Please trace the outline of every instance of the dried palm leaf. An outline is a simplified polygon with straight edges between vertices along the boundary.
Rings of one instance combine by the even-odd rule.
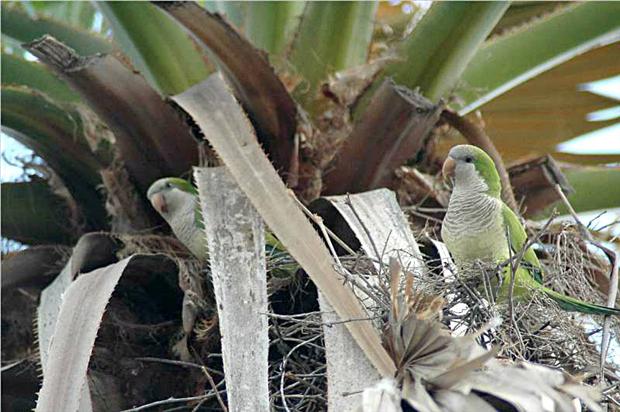
[[[412,277],[404,281],[405,289],[399,290],[404,274],[396,260],[391,260],[390,265],[392,305],[388,323],[384,331],[384,345],[397,367],[397,378],[402,385],[401,399],[420,412],[513,410],[524,411],[573,411],[577,408],[575,400],[580,400],[592,411],[600,411],[598,390],[582,385],[574,378],[563,372],[544,366],[523,362],[516,364],[512,361],[495,359],[500,347],[488,350],[479,345],[475,340],[481,332],[463,337],[454,337],[450,335],[449,329],[437,320],[444,303],[442,298],[422,294],[414,289]],[[384,410],[370,407],[389,401],[389,405],[397,404],[398,400],[379,384],[366,390],[375,403],[363,404],[363,412]],[[492,327],[488,324],[483,330]]]

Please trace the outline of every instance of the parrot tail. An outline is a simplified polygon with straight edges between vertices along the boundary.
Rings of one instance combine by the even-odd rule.
[[[543,288],[543,292],[557,303],[564,310],[596,315],[611,315],[620,316],[620,308],[613,308],[595,304],[585,302],[559,293],[547,288]]]

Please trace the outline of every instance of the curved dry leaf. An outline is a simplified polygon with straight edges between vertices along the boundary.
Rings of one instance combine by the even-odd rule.
[[[257,128],[259,139],[280,173],[288,174],[294,147],[294,134],[296,130],[297,107],[294,101],[262,52],[255,48],[244,36],[240,34],[218,14],[211,13],[194,2],[169,1],[171,2],[153,2],[179,22],[196,40],[200,44],[206,47],[214,56],[214,61],[234,88],[237,97],[247,111]]]
[[[40,335],[44,374],[43,383],[35,411],[55,412],[60,411],[72,412],[86,408],[90,409],[90,400],[87,405],[81,404],[89,394],[86,377],[87,369],[99,327],[107,304],[119,280],[129,266],[152,264],[155,258],[160,265],[161,255],[133,255],[119,262],[79,276],[75,281],[66,286],[70,281],[71,263],[67,264],[66,268],[53,285],[54,289],[66,289],[62,295],[62,299],[54,328],[53,337],[49,338],[49,351]],[[50,322],[54,310],[53,306],[46,318]],[[60,293],[53,296],[60,297]],[[49,287],[45,292],[49,292]]]
[[[205,81],[174,97],[175,101],[190,114],[201,128],[240,186],[269,227],[294,258],[308,274],[342,319],[367,319],[366,315],[353,291],[342,284],[341,277],[334,269],[332,257],[310,223],[304,215],[259,145],[254,132],[248,119],[220,74],[215,74]],[[345,323],[346,327],[374,365],[383,376],[393,376],[395,370],[393,362],[381,344],[378,334],[369,319]]]
[[[48,356],[42,388],[39,394],[36,411],[65,411],[69,412],[78,411],[83,387],[86,383],[86,374],[94,343],[105,308],[118,281],[133,257],[129,257],[118,263],[83,275],[70,285],[63,296],[62,302]]]
[[[116,147],[132,179],[145,194],[152,181],[165,176],[178,176],[189,171],[198,161],[198,151],[196,142],[191,135],[189,129],[172,107],[168,105],[156,91],[149,86],[142,76],[113,55],[80,56],[72,49],[50,36],[45,36],[24,46],[24,47],[56,72],[81,94],[95,112],[108,126],[116,138]]]
[[[406,400],[408,404],[420,412],[441,412],[440,406],[438,405],[420,379],[415,379],[412,381],[410,377],[406,376],[403,383],[403,390],[402,395],[404,400]]]
[[[572,402],[574,395],[561,389],[567,378],[562,372],[545,366],[523,363],[515,366],[503,364],[496,360],[488,363],[486,369],[471,375],[458,390],[473,390],[489,394],[511,404],[519,410],[528,411],[541,411],[548,410],[548,405],[553,404],[553,410],[560,411],[574,411],[574,407]],[[595,406],[593,410],[600,411],[600,407],[596,407],[598,394],[596,389],[583,386],[583,391],[572,390],[572,392],[585,402]]]
[[[478,347],[483,354],[457,366],[453,365],[451,369],[436,377],[430,380],[430,383],[438,387],[447,389],[452,387],[465,379],[473,372],[478,369],[483,367],[485,363],[496,356],[499,352],[501,348],[500,347],[496,347],[489,351],[485,352],[482,348]],[[472,342],[472,344],[478,346],[478,345]]]

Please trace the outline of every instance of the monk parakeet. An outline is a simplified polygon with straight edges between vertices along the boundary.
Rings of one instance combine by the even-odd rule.
[[[150,187],[147,193],[148,198],[154,208],[166,221],[170,226],[176,237],[200,260],[206,260],[208,256],[207,245],[201,213],[198,201],[198,194],[196,188],[185,179],[171,177],[157,180]]]
[[[446,179],[452,180],[454,185],[447,212],[443,222],[441,235],[458,268],[471,269],[477,261],[489,265],[498,265],[506,261],[520,252],[527,242],[527,235],[517,216],[500,198],[501,185],[499,176],[493,161],[483,150],[471,145],[459,145],[452,148],[443,166],[443,174]],[[520,265],[516,270],[513,294],[515,298],[526,297],[534,291],[540,291],[554,300],[565,310],[593,314],[609,314],[620,315],[620,310],[581,301],[554,291],[542,285],[543,269],[534,251],[531,247],[525,253]],[[503,271],[498,297],[500,301],[508,297],[510,287],[511,269],[507,264]]]
[[[202,217],[202,213],[200,209],[197,189],[188,181],[180,178],[170,177],[157,180],[151,185],[147,193],[148,198],[154,208],[168,223],[176,236],[195,256],[204,261],[208,258],[207,244]],[[266,245],[273,251],[283,252],[281,244],[271,233],[266,232]],[[283,265],[286,270],[296,270],[297,265]]]
[[[150,187],[147,193],[148,198],[154,208],[167,222],[176,236],[199,260],[204,261],[208,260],[208,247],[197,190],[189,181],[180,178],[170,177],[157,180]],[[182,312],[183,328],[187,335],[175,345],[175,350],[180,354],[181,358],[187,360],[191,358],[187,346],[187,339],[194,327],[196,319],[203,309],[203,294],[201,280],[192,277],[180,279],[180,285],[184,292]],[[266,242],[270,252],[282,252],[281,246],[276,238],[272,234],[266,233]],[[277,269],[278,273],[286,274],[293,273],[298,268],[295,262],[282,264]]]

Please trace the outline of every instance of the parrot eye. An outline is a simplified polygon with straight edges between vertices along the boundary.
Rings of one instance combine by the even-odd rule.
[[[165,182],[165,188],[169,189],[173,187],[172,186],[171,183],[167,182],[166,184]]]
[[[472,163],[474,159],[472,158],[474,157],[468,156],[466,157],[465,158],[465,162],[470,163]]]

